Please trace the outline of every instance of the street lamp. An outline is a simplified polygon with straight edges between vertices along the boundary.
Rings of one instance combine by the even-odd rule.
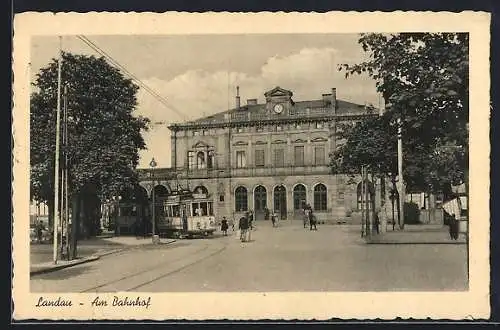
[[[155,200],[155,193],[154,189],[155,187],[154,174],[154,170],[157,165],[156,160],[155,162],[154,156],[149,164],[152,169],[151,175],[152,179],[152,205],[153,203],[152,212],[152,240],[154,244],[155,242],[155,207],[156,209]]]

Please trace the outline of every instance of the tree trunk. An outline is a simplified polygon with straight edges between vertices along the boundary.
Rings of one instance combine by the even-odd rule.
[[[47,201],[48,213],[48,228],[46,229],[50,229],[53,227],[54,219],[54,201]]]
[[[397,209],[397,215],[398,223],[400,219],[399,202],[399,193],[397,190],[396,181],[396,177],[394,176],[391,177],[392,187],[393,191],[395,192],[391,201],[392,202],[392,206],[393,214],[392,221],[393,231],[395,228],[395,224],[394,209],[394,205],[396,201],[398,206]]]
[[[71,259],[77,259],[77,244],[79,232],[80,214],[80,198],[79,194],[75,194],[72,198],[72,206],[71,210],[72,212],[71,235],[70,236],[71,240],[70,249],[70,253]]]

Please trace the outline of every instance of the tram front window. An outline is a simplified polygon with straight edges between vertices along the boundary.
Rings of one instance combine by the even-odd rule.
[[[214,215],[213,210],[213,204],[212,202],[208,202],[208,215],[212,216]]]

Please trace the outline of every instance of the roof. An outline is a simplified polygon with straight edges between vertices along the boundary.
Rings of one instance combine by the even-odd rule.
[[[321,117],[329,114],[334,115],[357,115],[370,114],[369,109],[364,105],[354,103],[337,99],[335,112],[327,102],[323,99],[315,99],[317,100],[292,101],[292,107],[290,110],[291,115],[285,117],[289,118],[295,115],[298,117]],[[263,119],[267,115],[265,102],[260,104],[249,104],[241,105],[240,108],[234,108],[207,116],[185,123],[180,124],[180,126],[213,123],[218,123],[226,121],[230,118],[240,118],[247,116],[252,119]],[[281,95],[286,95],[291,97],[292,92],[276,86],[275,88],[265,93],[266,98],[270,96]],[[378,113],[378,109],[373,107],[370,113]],[[331,97],[331,94],[324,94],[328,97]]]

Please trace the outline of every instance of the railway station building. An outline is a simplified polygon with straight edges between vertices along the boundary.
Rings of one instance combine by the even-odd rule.
[[[216,218],[239,219],[242,213],[251,210],[255,213],[255,220],[264,220],[269,213],[274,211],[282,220],[302,220],[302,211],[305,204],[309,204],[320,221],[358,222],[360,217],[355,215],[361,208],[361,199],[358,178],[353,182],[347,175],[333,175],[329,165],[330,155],[341,142],[335,134],[343,122],[353,122],[372,118],[380,114],[375,108],[338,99],[336,87],[314,100],[294,100],[292,91],[280,87],[276,87],[264,93],[264,102],[259,103],[256,98],[241,102],[238,87],[233,108],[193,121],[171,125],[171,168],[156,169],[152,180],[150,170],[140,170],[141,186],[149,196],[154,186],[155,196],[165,196],[180,187],[190,189],[195,193],[207,195],[213,199]],[[376,183],[369,198],[376,198]]]

